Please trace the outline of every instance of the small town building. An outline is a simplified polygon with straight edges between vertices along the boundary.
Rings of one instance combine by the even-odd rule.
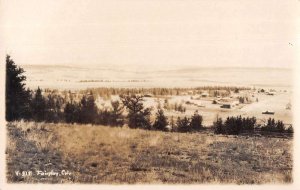
[[[209,97],[209,94],[207,92],[203,92],[202,94],[201,92],[201,97]]]

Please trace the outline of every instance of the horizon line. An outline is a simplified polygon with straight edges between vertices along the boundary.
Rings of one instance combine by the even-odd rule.
[[[213,68],[219,68],[228,69],[232,68],[241,69],[281,69],[292,70],[296,68],[294,67],[288,67],[268,66],[257,66],[251,67],[247,65],[248,66],[236,66],[232,65],[228,66],[212,66],[206,65],[202,66],[196,65],[184,65],[176,64],[174,65],[170,65],[162,66],[162,68],[169,68],[173,66],[177,68],[179,67],[182,69],[201,68],[208,68],[206,69]],[[141,66],[143,65],[135,64],[101,64],[93,63],[89,64],[71,63],[54,63],[56,64],[49,63],[43,64],[17,63],[17,65],[28,66],[55,66],[70,67],[74,66],[78,67],[79,65],[82,69],[85,66],[89,67],[90,66],[108,67],[111,66]],[[160,64],[156,65],[159,66],[159,65]]]

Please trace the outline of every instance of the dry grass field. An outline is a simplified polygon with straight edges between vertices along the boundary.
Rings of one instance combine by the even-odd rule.
[[[119,184],[153,183],[157,184],[192,183],[219,183],[250,184],[281,183],[289,183],[293,182],[292,171],[293,165],[292,154],[293,140],[280,138],[228,136],[214,135],[210,132],[196,133],[172,133],[124,128],[114,128],[102,126],[82,125],[50,124],[29,122],[13,122],[7,124],[7,147],[6,151],[7,169],[7,179],[9,183],[86,183]],[[43,176],[34,174],[36,170],[47,171],[60,171],[65,170],[71,172],[71,175],[55,176]],[[30,171],[34,172],[32,176],[17,176],[15,171]]]

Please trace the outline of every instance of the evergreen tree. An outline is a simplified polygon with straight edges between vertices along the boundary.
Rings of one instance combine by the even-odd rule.
[[[276,129],[276,124],[275,119],[269,118],[267,122],[267,126],[266,127],[267,131],[275,131]]]
[[[291,124],[287,129],[286,132],[291,133],[293,133],[294,132],[293,127]]]
[[[111,112],[107,109],[102,109],[104,110],[100,110],[98,115],[96,123],[97,122],[98,124],[105,125],[111,125]]]
[[[237,116],[239,117],[228,117],[226,120],[224,125],[225,125],[226,134],[234,135],[238,135],[242,130],[243,125],[241,116]]]
[[[282,121],[278,120],[276,124],[276,131],[280,132],[284,132],[285,130],[285,129],[284,125]]]
[[[26,77],[22,74],[25,72],[22,68],[18,67],[15,63],[10,57],[8,54],[6,57],[6,92],[5,90],[6,98],[6,120],[9,121],[23,119],[29,119],[30,115],[29,116],[30,110],[30,91],[25,89],[25,85]]]
[[[55,101],[53,97],[54,96],[48,95],[48,97],[46,103],[46,108],[47,112],[46,113],[45,120],[48,122],[57,122],[55,106]]]
[[[164,131],[166,130],[166,126],[168,125],[167,117],[165,116],[163,111],[162,109],[158,109],[158,112],[156,114],[156,118],[154,123],[153,126],[154,129]]]
[[[56,123],[63,120],[63,114],[61,110],[62,106],[62,100],[61,102],[60,97],[55,95],[49,94],[46,100],[46,118],[45,118],[47,122],[52,122]]]
[[[143,98],[142,96],[132,95],[130,96],[121,96],[121,99],[124,105],[128,111],[128,115],[127,116],[128,120],[128,124],[130,128],[140,128],[149,129],[151,128],[150,117],[151,113],[151,109],[149,108],[144,108],[143,102]]]
[[[185,117],[182,119],[181,120],[178,116],[177,124],[177,128],[179,132],[187,132],[191,131],[190,124],[190,120],[186,117]]]
[[[34,120],[35,121],[40,122],[45,120],[46,118],[46,101],[42,94],[42,90],[38,87],[38,88],[35,93],[33,100],[32,98],[31,106],[32,116]]]
[[[124,124],[124,119],[122,114],[123,112],[123,107],[122,107],[120,102],[118,101],[111,101],[112,109],[110,116],[110,125],[113,126],[123,126]]]
[[[65,121],[68,123],[73,123],[71,124],[78,122],[79,120],[80,112],[80,108],[79,104],[71,102],[71,103],[68,102],[65,107],[64,110]]]
[[[191,119],[191,123],[190,124],[192,129],[196,131],[201,130],[203,126],[202,125],[203,117],[200,115],[199,114],[197,109]]]
[[[217,117],[216,121],[213,123],[214,133],[217,134],[224,134],[225,132],[224,126],[223,123],[222,118]]]
[[[80,117],[79,122],[84,123],[95,123],[98,113],[97,114],[98,110],[97,107],[95,103],[94,97],[91,95],[90,95],[86,98],[84,95],[81,100],[80,111]]]

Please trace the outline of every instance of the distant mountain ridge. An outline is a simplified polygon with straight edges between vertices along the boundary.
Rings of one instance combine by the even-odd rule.
[[[293,69],[271,68],[253,68],[231,67],[194,67],[190,68],[182,66],[181,68],[163,68],[155,67],[150,70],[146,68],[132,67],[126,67],[98,66],[58,65],[22,65],[26,72],[27,79],[27,84],[35,89],[38,86],[50,88],[76,88],[101,87],[138,87],[191,87],[207,85],[223,85],[230,86],[234,85],[245,86],[258,86],[281,87],[291,87],[293,82]],[[81,81],[96,81],[92,83],[86,83]],[[132,80],[139,81],[134,83],[127,82]]]

